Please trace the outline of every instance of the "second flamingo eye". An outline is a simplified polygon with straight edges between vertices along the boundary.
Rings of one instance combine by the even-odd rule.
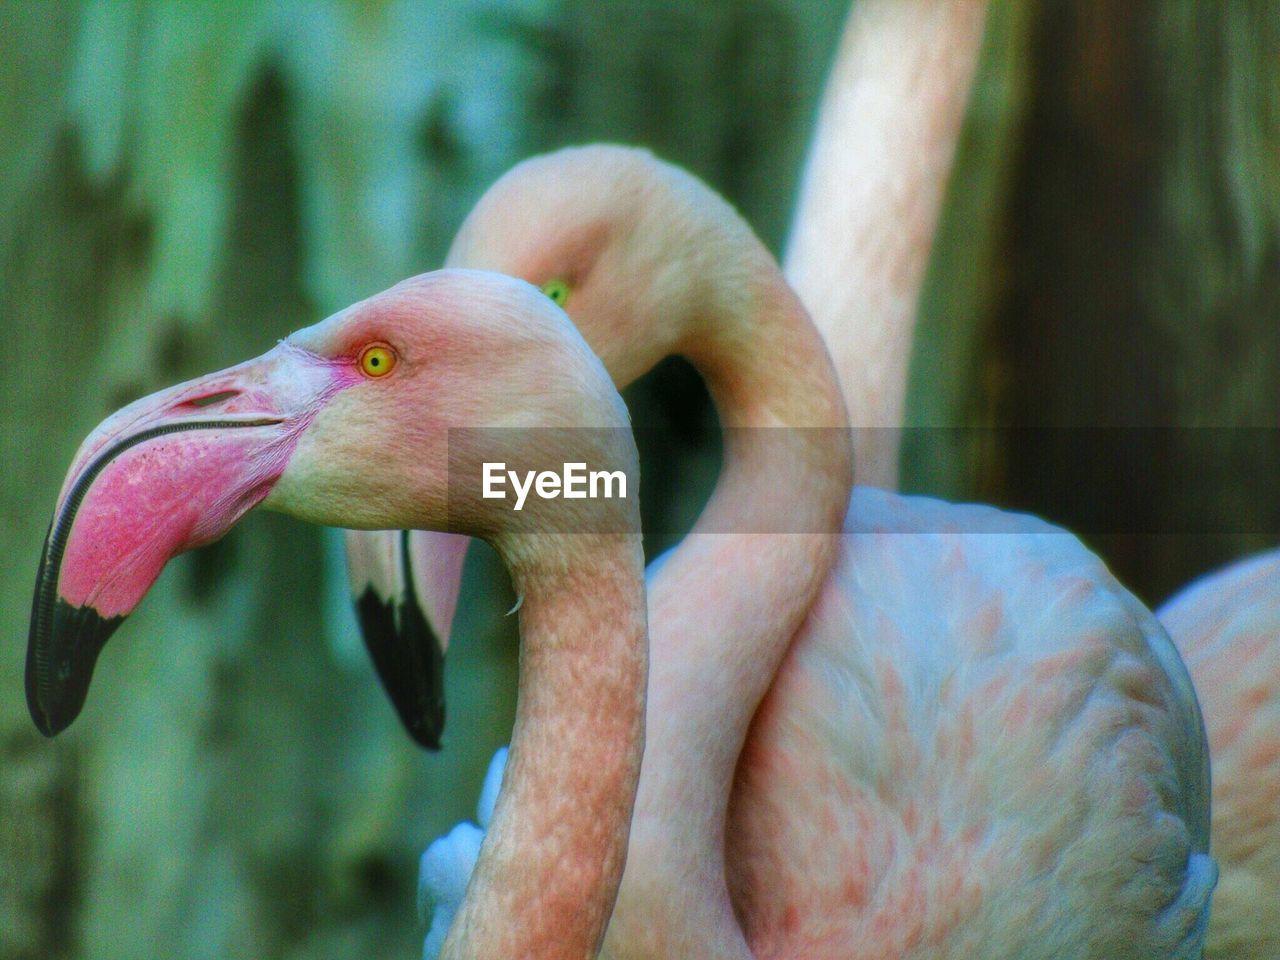
[[[546,295],[555,303],[563,309],[566,305],[569,297],[570,289],[568,282],[562,279],[552,279],[543,284],[541,288],[542,292]]]
[[[396,364],[396,355],[390,347],[383,345],[372,345],[365,348],[360,355],[359,364],[361,371],[367,376],[373,378],[380,378],[390,373]]]

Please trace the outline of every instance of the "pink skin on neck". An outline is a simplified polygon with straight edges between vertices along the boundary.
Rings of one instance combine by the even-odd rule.
[[[441,959],[517,957],[575,960],[595,956],[612,908],[627,852],[627,836],[644,743],[646,654],[643,561],[638,539],[569,533],[561,536],[560,563],[511,563],[515,587],[525,598],[520,611],[522,642],[520,693],[511,751],[491,825],[465,899],[440,953]],[[618,623],[629,623],[631,633],[617,631]]]
[[[830,349],[853,426],[897,428],[902,425],[911,334],[930,249],[981,45],[987,0],[904,3],[893,0],[856,3],[840,44],[811,152],[785,268]],[[676,911],[684,926],[666,931],[671,943],[697,943],[701,956],[743,958],[750,955],[723,889],[724,807],[748,724],[771,681],[819,581],[798,580],[798,569],[827,570],[821,545],[778,542],[772,552],[761,537],[755,542],[690,544],[662,568],[650,588],[652,664],[650,742],[632,836],[641,847],[651,830],[655,876],[696,872],[715,892],[702,909]],[[786,397],[813,387],[781,370],[754,370],[743,352],[759,358],[787,357],[804,341],[783,333],[775,343],[755,333],[739,339],[737,352],[708,339],[711,363],[702,363],[724,423],[757,422],[749,408],[761,379],[776,376],[775,391]],[[859,483],[896,486],[899,437],[895,428],[854,432]],[[771,461],[746,474],[740,501],[789,486],[765,472],[780,465]],[[616,957],[628,956],[634,937],[649,938],[648,956],[663,953],[654,933],[619,923]],[[670,817],[692,786],[698,790],[703,817]],[[685,865],[658,862],[673,851],[685,851]],[[693,748],[702,748],[701,764],[690,764]],[[847,496],[831,529],[840,529]],[[708,728],[722,731],[722,737],[709,743]],[[705,596],[721,598],[708,613]]]
[[[729,330],[728,341],[759,342],[762,362],[752,363],[719,339],[726,330],[698,330],[684,350],[706,378],[723,424],[744,430],[728,437],[721,481],[694,530],[654,575],[650,584],[651,666],[648,743],[632,836],[631,861],[608,940],[610,957],[671,955],[694,944],[699,957],[750,957],[732,908],[724,875],[725,819],[733,778],[750,722],[833,561],[853,475],[844,414],[826,353],[806,315],[768,260],[760,260],[753,284],[753,306],[736,319],[746,330]],[[669,902],[679,891],[681,901],[660,927],[652,923],[656,898]]]

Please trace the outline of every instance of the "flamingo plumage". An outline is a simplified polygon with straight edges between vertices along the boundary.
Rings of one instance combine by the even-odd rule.
[[[492,542],[524,597],[520,618],[523,661],[511,757],[471,882],[442,952],[447,958],[563,958],[595,955],[612,907],[622,871],[642,751],[647,654],[643,564],[635,499],[539,502],[518,513],[481,495],[480,472],[455,474],[480,460],[581,461],[636,476],[636,456],[625,409],[604,370],[562,312],[534,288],[508,277],[454,269],[414,278],[291,336],[262,357],[145,397],[108,418],[81,444],[58,500],[36,583],[26,687],[32,716],[43,733],[55,735],[79,714],[101,645],[142,597],[171,555],[218,537],[256,504],[314,522],[454,529]]]
[[[449,260],[511,273],[566,295],[565,307],[620,385],[672,352],[683,352],[702,371],[728,434],[724,475],[699,526],[649,574],[651,659],[646,751],[624,878],[604,949],[610,958],[693,956],[713,958],[1038,957],[1198,958],[1217,869],[1209,857],[1208,767],[1197,703],[1183,664],[1160,625],[1073,536],[1033,518],[850,487],[836,376],[811,323],[771,258],[732,209],[694,178],[637,150],[589,146],[525,161],[491,188],[461,228]],[[812,534],[831,516],[834,551]],[[770,449],[770,432],[795,445]],[[764,452],[758,469],[744,469],[746,458]],[[749,424],[790,430],[736,430]]]
[[[1162,607],[1157,613],[1184,657],[1200,697],[1213,765],[1212,852],[1222,871],[1207,939],[1206,956],[1214,960],[1269,960],[1280,955],[1280,928],[1264,905],[1280,902],[1280,551],[1273,551],[1237,562],[1190,585]]]

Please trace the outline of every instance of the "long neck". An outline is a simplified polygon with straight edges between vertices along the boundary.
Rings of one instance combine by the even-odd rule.
[[[860,483],[890,488],[897,484],[899,446],[914,322],[929,255],[979,53],[988,0],[858,0],[849,17],[827,87],[802,184],[784,269],[832,351],[855,433]]]
[[[496,544],[511,568],[515,587],[524,598],[520,613],[522,641],[518,707],[504,783],[488,834],[462,906],[442,951],[441,958],[524,958],[579,960],[595,956],[612,910],[622,872],[643,747],[647,653],[643,558],[638,535],[561,534],[532,536]]]
[[[748,955],[733,915],[724,878],[724,823],[734,772],[752,718],[833,561],[852,481],[851,451],[844,410],[833,370],[819,335],[766,252],[752,238],[746,282],[715,310],[694,319],[676,348],[690,358],[706,380],[727,433],[722,476],[696,527],[653,576],[650,583],[651,657],[648,745],[632,835],[631,858],[607,948],[610,957],[672,955],[694,947],[701,958]],[[661,931],[645,924],[661,899],[679,899],[665,912]]]
[[[726,432],[724,465],[718,485],[693,532],[657,574],[651,587],[655,623],[680,622],[682,670],[695,663],[706,675],[686,673],[684,682],[708,686],[689,705],[701,704],[723,733],[721,762],[714,765],[711,789],[723,803],[748,723],[773,678],[790,639],[807,612],[832,563],[852,484],[853,464],[845,411],[830,359],[807,314],[770,261],[763,262],[742,309],[694,329],[684,350],[705,378]],[[714,583],[715,604],[691,585],[700,581]],[[680,608],[680,618],[666,619],[668,605]]]

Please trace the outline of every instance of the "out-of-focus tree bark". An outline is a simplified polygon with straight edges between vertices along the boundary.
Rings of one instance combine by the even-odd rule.
[[[15,0],[0,4],[0,89],[11,91],[33,87],[48,92],[43,98],[0,96],[0,327],[11,362],[7,375],[0,378],[0,460],[4,473],[0,486],[5,549],[0,550],[0,652],[0,896],[0,957],[37,960],[67,956],[74,945],[72,933],[79,904],[75,883],[82,851],[76,799],[82,781],[80,758],[73,746],[44,743],[26,715],[21,682],[22,647],[35,563],[48,519],[44,514],[51,498],[47,475],[59,471],[58,459],[68,453],[50,422],[56,416],[70,421],[80,388],[76,374],[88,367],[95,347],[94,331],[61,302],[89,285],[94,269],[90,232],[67,220],[64,211],[80,197],[76,189],[42,174],[53,162],[62,117],[60,95],[67,85],[77,11],[73,5],[47,10]],[[69,269],[58,263],[66,244],[75,244],[84,255]]]
[[[1034,4],[994,4],[985,54],[926,286],[912,367],[907,423],[927,429],[909,433],[904,446],[904,485],[914,489],[1029,508],[1082,534],[1139,596],[1154,603],[1198,574],[1243,553],[1274,544],[1280,524],[1274,479],[1280,466],[1280,97],[1280,24],[1267,0],[1146,0],[1121,6],[1089,0],[1044,0]]]
[[[1153,603],[1202,571],[1249,550],[1274,543],[1280,526],[1280,500],[1274,496],[1280,449],[1280,234],[1280,21],[1270,0],[1147,0],[1121,5],[1091,0],[1046,2],[1035,34],[1035,86],[1014,193],[1007,256],[1010,289],[1001,309],[991,360],[1002,371],[997,396],[1002,421],[1035,428],[1061,428],[1059,439],[1030,443],[1011,437],[997,471],[1007,482],[1005,493],[1086,534],[1124,581]],[[1103,497],[1110,520],[1090,529]],[[1095,427],[1166,429],[1080,432]],[[1063,447],[1081,455],[1060,467]]]

